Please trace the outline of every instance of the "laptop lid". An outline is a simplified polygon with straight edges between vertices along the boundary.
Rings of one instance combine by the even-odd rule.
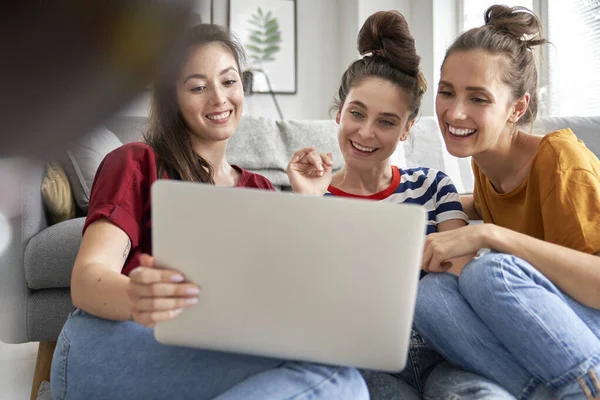
[[[177,318],[157,325],[154,333],[161,343],[295,360],[395,371],[404,369],[409,343],[426,226],[426,213],[424,207],[333,197],[316,197],[248,189],[218,187],[193,183],[164,180],[156,182],[152,188],[152,231],[153,253],[158,264],[175,268],[201,287],[198,304],[185,310]]]

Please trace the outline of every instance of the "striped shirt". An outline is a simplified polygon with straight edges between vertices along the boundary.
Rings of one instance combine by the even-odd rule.
[[[398,203],[408,203],[421,205],[426,208],[428,215],[426,234],[437,232],[437,224],[450,220],[459,219],[468,222],[468,218],[463,211],[456,188],[447,175],[440,171],[428,168],[413,168],[400,170],[397,166],[392,166],[392,181],[389,187],[378,193],[368,196],[357,195],[345,192],[330,185],[325,196],[340,196]]]

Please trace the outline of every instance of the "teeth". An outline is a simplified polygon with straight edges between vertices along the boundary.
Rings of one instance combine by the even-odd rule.
[[[211,115],[207,115],[207,118],[211,120],[222,120],[228,118],[231,113],[231,111],[227,111],[220,114]]]
[[[351,142],[352,146],[359,150],[366,152],[372,152],[376,150],[376,148],[372,148],[361,146],[352,141]]]
[[[466,136],[475,132],[477,130],[473,129],[462,129],[453,127],[449,125],[449,130],[453,135],[462,136]]]

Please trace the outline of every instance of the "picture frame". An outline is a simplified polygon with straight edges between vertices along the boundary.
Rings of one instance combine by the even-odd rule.
[[[248,60],[246,75],[250,77],[250,93],[297,94],[297,17],[296,0],[228,0],[228,26],[232,33],[239,39],[247,54]]]

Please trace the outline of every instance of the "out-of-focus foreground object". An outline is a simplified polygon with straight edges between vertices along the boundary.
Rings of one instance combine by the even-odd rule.
[[[62,316],[57,326],[62,325],[66,310],[72,309],[68,291],[52,283],[43,287],[26,283],[39,276],[24,267],[39,249],[54,250],[57,257],[72,265],[76,246],[66,244],[81,237],[81,226],[74,227],[70,235],[62,230],[70,221],[61,226],[48,227],[46,211],[41,199],[41,185],[47,161],[64,152],[67,144],[77,137],[88,133],[130,102],[147,87],[160,70],[171,69],[184,52],[184,35],[190,19],[193,0],[76,0],[30,1],[5,1],[0,8],[0,123],[0,311],[0,340],[9,343],[41,341],[31,395],[35,400],[41,381],[48,379],[56,336],[55,332],[50,335],[38,330],[32,322],[35,318],[45,326],[53,325],[55,318],[48,315],[51,310],[57,310]],[[54,275],[53,264],[48,259],[38,259],[40,268]],[[57,241],[53,244],[44,243],[43,236],[55,230]]]
[[[70,139],[88,132],[130,101],[146,87],[159,69],[169,67],[169,60],[177,60],[192,5],[192,0],[57,0],[53,1],[10,1],[2,5],[0,12],[0,87],[2,91],[0,98],[0,157],[40,155],[46,157],[64,146]]]

